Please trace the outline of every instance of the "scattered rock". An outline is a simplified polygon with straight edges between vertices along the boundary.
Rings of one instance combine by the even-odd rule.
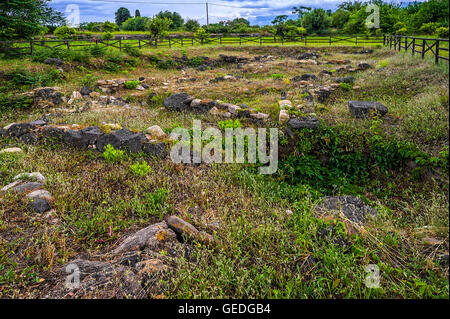
[[[139,153],[142,149],[142,140],[146,137],[141,133],[134,133],[127,129],[123,129],[99,136],[96,142],[96,147],[99,151],[103,151],[108,144],[109,144],[116,149],[126,150],[133,153]]]
[[[189,99],[189,95],[185,93],[176,93],[178,94],[173,94],[168,97],[164,98],[163,104],[168,110],[175,111],[180,111],[185,110],[190,106],[184,102]]]
[[[349,101],[348,103],[349,109],[352,115],[356,118],[363,118],[368,116],[371,110],[377,111],[381,116],[384,116],[388,111],[387,107],[381,103],[380,102],[358,101]]]
[[[304,74],[301,76],[301,80],[306,81],[310,81],[315,80],[318,78],[313,74]]]
[[[344,216],[353,222],[360,224],[366,223],[368,217],[377,215],[376,209],[366,205],[360,197],[350,196],[326,196],[321,198],[321,203],[315,207],[316,212],[319,214],[338,213],[343,213]]]
[[[154,125],[148,128],[147,128],[146,132],[153,137],[160,139],[168,137],[167,136],[167,135],[158,125]]]
[[[5,153],[19,153],[23,151],[19,148],[15,147],[13,148],[8,148],[0,150],[0,154]]]
[[[288,126],[292,129],[312,128],[316,128],[318,127],[320,123],[317,118],[318,117],[312,116],[304,116],[306,117],[292,118],[288,121]]]
[[[287,110],[283,109],[281,109],[279,115],[279,123],[281,124],[286,123],[289,119],[289,114]]]
[[[126,238],[114,251],[115,254],[119,254],[135,250],[142,250],[148,248],[156,250],[159,248],[164,246],[168,243],[176,241],[176,237],[175,233],[171,230],[165,222],[161,222],[149,226],[145,228],[140,230],[134,234]]]
[[[200,242],[205,243],[211,243],[215,240],[212,236],[204,232],[199,232],[194,226],[180,218],[173,215],[168,217],[166,221],[168,226],[172,229],[180,236],[187,236],[188,238],[192,238]]]
[[[87,86],[83,86],[80,91],[80,92],[82,96],[86,96],[90,95],[91,92],[92,94],[92,90]]]
[[[369,64],[364,62],[362,62],[358,64],[357,67],[358,70],[366,70],[371,68],[373,67]]]
[[[37,172],[33,172],[31,173],[23,173],[16,175],[13,179],[13,181],[20,180],[29,180],[36,181],[41,183],[45,183],[45,178],[41,173]]]
[[[64,61],[60,59],[56,58],[48,58],[44,60],[43,63],[46,64],[52,65],[61,66],[64,64]]]

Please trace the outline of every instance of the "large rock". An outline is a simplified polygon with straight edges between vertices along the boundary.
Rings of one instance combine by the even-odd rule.
[[[81,130],[82,139],[88,144],[86,145],[94,145],[98,138],[99,138],[104,135],[100,128],[97,126],[90,126],[92,127],[87,127]]]
[[[161,222],[149,226],[143,229],[142,229],[126,238],[114,251],[115,254],[120,254],[131,251],[138,250],[142,250],[146,248],[153,250],[157,250],[171,243],[176,241],[176,234],[172,230],[168,228],[167,222]]]
[[[304,74],[301,76],[301,80],[308,81],[316,80],[316,76],[313,74]]]
[[[42,213],[50,210],[51,208],[50,201],[53,199],[51,195],[48,191],[44,190],[37,190],[27,194],[26,198],[27,197],[30,201],[29,204],[32,209],[38,213]]]
[[[56,58],[48,58],[44,60],[43,63],[46,64],[60,66],[64,64],[64,61],[60,59]]]
[[[352,115],[356,118],[363,118],[368,116],[369,115],[371,110],[378,112],[381,116],[383,116],[388,112],[388,108],[386,106],[379,102],[359,101],[349,101],[348,103],[349,109]]]
[[[11,124],[3,128],[4,132],[8,135],[14,137],[19,137],[26,134],[32,132],[36,127],[37,126],[30,123],[11,123]]]
[[[353,76],[347,76],[345,77],[337,77],[333,79],[335,82],[340,83],[344,83],[353,84],[355,79]]]
[[[19,180],[7,185],[0,190],[3,191],[7,191],[11,189],[12,190],[18,193],[23,193],[30,192],[41,189],[44,185],[42,183],[34,182],[24,182],[20,180]]]
[[[104,151],[105,147],[109,144],[116,149],[126,150],[133,153],[139,153],[142,149],[142,143],[145,138],[144,133],[134,133],[126,129],[120,130],[105,134],[98,138],[96,142],[96,146],[99,151]]]
[[[168,154],[167,148],[165,143],[163,142],[148,140],[146,139],[142,144],[142,150],[144,153],[149,154],[153,156],[161,158],[165,158]]]
[[[197,230],[194,226],[180,218],[173,215],[168,217],[166,221],[168,226],[175,231],[178,235],[193,239],[201,243],[210,244],[214,242],[214,237],[209,234],[205,232],[201,232]]]
[[[335,213],[343,213],[344,216],[353,222],[360,224],[364,224],[369,216],[376,216],[377,214],[376,209],[366,205],[360,197],[352,196],[326,196],[321,199],[321,203],[315,207],[315,211],[320,214]]]
[[[292,129],[300,129],[307,128],[309,129],[318,127],[320,123],[317,118],[318,117],[312,116],[304,116],[306,117],[295,118],[291,118],[288,122],[288,126]]]
[[[173,94],[168,97],[164,98],[163,104],[168,110],[175,111],[181,111],[185,110],[189,108],[189,104],[184,103],[190,99],[189,95],[185,93],[176,93],[178,94]]]

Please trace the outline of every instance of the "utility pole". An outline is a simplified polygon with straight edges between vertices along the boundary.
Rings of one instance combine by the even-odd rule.
[[[209,27],[209,21],[208,6],[208,2],[206,2],[206,13],[207,27]]]

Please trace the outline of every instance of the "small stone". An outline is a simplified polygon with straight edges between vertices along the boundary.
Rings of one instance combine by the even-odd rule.
[[[279,103],[280,108],[289,107],[287,108],[292,108],[292,102],[288,100],[280,100]]]
[[[159,138],[159,139],[167,137],[167,135],[158,125],[154,125],[148,128],[147,128],[146,132],[152,136],[152,137]]]
[[[279,123],[281,124],[286,123],[289,119],[289,114],[287,110],[282,109],[281,111],[280,109],[279,118]]]
[[[45,178],[41,173],[37,172],[32,172],[34,173],[22,173],[17,175],[13,178],[14,182],[16,180],[32,180],[37,181],[43,183],[45,183]]]
[[[0,154],[5,153],[19,153],[23,151],[19,148],[15,147],[13,148],[8,148],[0,150]]]

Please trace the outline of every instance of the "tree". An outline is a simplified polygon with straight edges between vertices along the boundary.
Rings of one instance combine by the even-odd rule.
[[[348,22],[350,14],[351,13],[347,11],[342,9],[338,9],[337,11],[332,14],[331,19],[331,26],[340,30],[342,29],[344,25]]]
[[[147,21],[147,29],[149,30],[152,37],[161,37],[167,34],[168,29],[169,30],[171,23],[172,25],[172,20],[166,17],[154,16]]]
[[[146,17],[134,17],[136,18],[131,18],[124,22],[121,27],[122,30],[131,31],[145,31],[148,20],[148,18]]]
[[[135,18],[140,17],[141,17],[140,11],[137,9],[135,11]]]
[[[185,22],[184,27],[187,31],[194,31],[200,27],[200,24],[195,20],[189,19]]]
[[[169,19],[172,21],[170,26],[170,30],[175,30],[179,29],[183,26],[184,22],[184,20],[179,13],[175,12],[165,11],[160,11],[156,16]]]
[[[48,0],[2,0],[0,3],[0,40],[27,39],[39,34],[45,25],[64,25],[64,20],[63,15],[59,12],[47,6]]]
[[[314,33],[322,34],[328,31],[330,24],[330,18],[323,9],[315,9],[305,14],[302,20],[302,26],[307,30],[309,34]]]
[[[310,7],[300,6],[298,7],[293,7],[293,14],[297,14],[298,15],[298,19],[301,20],[306,13],[309,12],[312,8]]]
[[[116,24],[120,27],[122,24],[123,23],[130,18],[131,18],[131,15],[128,9],[123,7],[121,7],[116,11],[115,16],[115,20]]]

